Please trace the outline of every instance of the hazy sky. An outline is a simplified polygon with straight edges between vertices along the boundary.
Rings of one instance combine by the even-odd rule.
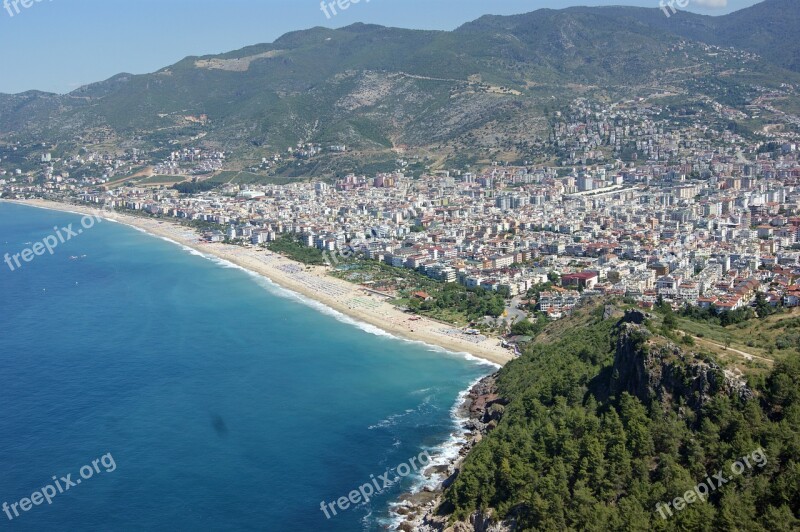
[[[106,79],[120,72],[141,73],[152,72],[188,56],[227,52],[247,45],[272,41],[286,32],[318,26],[338,27],[360,22],[421,29],[451,29],[485,14],[511,14],[528,12],[540,8],[561,8],[573,5],[632,5],[659,8],[658,0],[363,0],[328,19],[320,8],[320,0],[26,0],[32,3],[27,9],[17,0],[0,0],[0,92],[13,93],[34,89],[65,93],[87,83]],[[755,4],[760,0],[691,0],[687,9],[704,14],[722,14]],[[17,1],[19,13],[12,5]]]

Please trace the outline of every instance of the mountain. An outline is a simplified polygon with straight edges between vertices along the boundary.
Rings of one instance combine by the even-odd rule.
[[[800,28],[800,10],[796,0],[765,0],[760,3],[724,16],[706,16],[680,10],[667,17],[662,9],[655,9],[613,6],[592,8],[578,7],[558,11],[542,10],[522,15],[504,17],[496,16],[486,16],[460,27],[460,31],[509,31],[517,35],[546,34],[548,21],[551,25],[560,15],[577,18],[587,16],[603,28],[615,28],[619,22],[633,27],[638,26],[648,31],[653,29],[695,41],[719,46],[734,47],[756,53],[770,62],[787,69],[800,71],[800,42],[795,38]]]
[[[141,149],[156,157],[176,147],[199,144],[225,150],[242,166],[301,143],[348,146],[349,151],[300,162],[286,171],[307,174],[327,174],[362,167],[367,161],[392,162],[400,154],[424,155],[429,162],[465,163],[496,158],[513,159],[543,155],[553,113],[578,96],[602,99],[648,98],[666,91],[675,98],[720,100],[731,93],[747,94],[751,87],[799,82],[797,55],[798,44],[786,36],[800,34],[799,5],[793,0],[768,0],[747,10],[715,18],[680,12],[668,19],[661,10],[624,7],[545,10],[509,17],[486,16],[452,31],[421,31],[357,24],[336,30],[319,27],[286,34],[272,43],[255,45],[221,55],[190,57],[154,73],[142,75],[121,74],[63,95],[34,92],[0,96],[0,142],[50,142],[65,150],[78,145]],[[709,51],[707,44],[740,49]]]

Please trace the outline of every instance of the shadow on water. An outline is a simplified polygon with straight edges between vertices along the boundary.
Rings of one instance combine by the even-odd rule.
[[[216,415],[212,415],[211,423],[213,428],[219,437],[223,437],[227,435],[228,429],[223,418],[219,415],[214,414]]]

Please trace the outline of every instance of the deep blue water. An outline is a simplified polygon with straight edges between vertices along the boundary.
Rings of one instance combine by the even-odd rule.
[[[320,509],[320,502],[337,500],[376,476],[447,440],[455,427],[450,412],[460,391],[492,368],[419,345],[370,333],[310,307],[263,280],[122,225],[104,221],[14,271],[0,262],[0,502],[12,504],[69,473],[75,482],[82,467],[110,452],[117,469],[109,473],[100,462],[101,472],[12,520],[0,512],[0,528],[14,530],[380,530],[389,504],[413,479],[328,520]],[[81,216],[0,203],[0,255],[18,253],[70,223],[79,228]]]

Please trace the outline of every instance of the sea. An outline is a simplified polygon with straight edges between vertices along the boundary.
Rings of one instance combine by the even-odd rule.
[[[109,220],[92,223],[81,215],[0,202],[0,255],[12,259],[0,267],[0,529],[34,531],[58,529],[90,531],[161,530],[371,531],[387,529],[393,522],[388,508],[403,493],[420,489],[426,479],[405,467],[425,451],[438,462],[455,452],[460,435],[455,406],[467,388],[496,367],[466,355],[394,337],[281,288],[266,279],[180,245]],[[322,503],[336,503],[369,482],[382,488],[369,499],[324,513]],[[16,265],[12,256],[52,237],[59,239],[56,248]],[[381,477],[397,481],[384,488]]]

